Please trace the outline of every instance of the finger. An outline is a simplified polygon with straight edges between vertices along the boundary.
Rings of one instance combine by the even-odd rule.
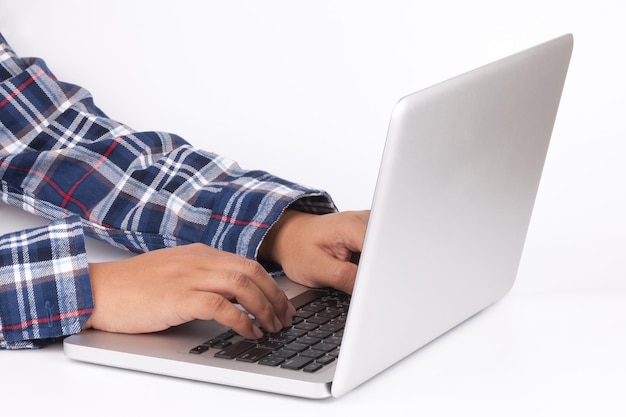
[[[219,294],[226,299],[233,298],[248,312],[254,316],[262,327],[270,332],[278,332],[283,326],[283,325],[276,313],[274,307],[263,293],[256,285],[250,277],[240,271],[231,272],[229,271],[223,271],[213,274],[205,285],[206,291]]]
[[[342,260],[350,261],[355,264],[358,264],[363,247],[367,224],[369,217],[369,211],[364,211],[360,212],[345,212],[336,214],[333,220],[334,224],[330,224],[335,232],[334,234],[326,235],[322,237],[322,248],[330,255]]]
[[[342,213],[349,217],[347,221],[342,223],[342,228],[345,240],[345,246],[353,252],[361,252],[363,248],[363,244],[369,218],[369,211],[357,211],[359,212]]]
[[[238,308],[225,298],[218,294],[205,292],[196,292],[184,305],[185,314],[196,319],[205,320],[214,320],[232,329],[244,337],[250,339],[257,339],[263,336],[262,331],[258,328],[247,314]]]
[[[329,286],[350,294],[352,293],[357,272],[357,265],[347,260],[341,260],[322,251],[319,256],[319,261],[316,268],[311,273],[311,279],[322,286]]]
[[[292,319],[295,314],[295,309],[289,301],[283,290],[282,291],[276,282],[259,263],[242,258],[240,258],[242,263],[240,269],[245,272],[247,277],[252,281],[270,303],[274,313],[281,323],[281,327],[288,327],[292,325]],[[243,300],[238,300],[243,306]]]
[[[269,331],[275,332],[292,324],[292,318],[295,313],[295,308],[289,303],[285,294],[278,286],[275,281],[259,263],[233,254],[213,250],[205,247],[205,252],[211,256],[204,259],[207,275],[199,278],[198,289],[217,292],[223,296],[236,299],[247,311],[254,315],[264,328]],[[209,275],[212,279],[206,279]]]

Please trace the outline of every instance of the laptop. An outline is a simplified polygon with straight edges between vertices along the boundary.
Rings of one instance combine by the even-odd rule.
[[[76,360],[170,376],[309,398],[340,397],[505,296],[514,283],[573,47],[573,36],[567,34],[402,98],[393,109],[371,209],[371,214],[352,296],[325,289],[316,290],[303,287],[282,276],[276,279],[299,310],[294,326],[276,335],[269,334],[259,341],[245,340],[214,321],[195,321],[157,333],[137,335],[117,334],[88,330],[64,339],[64,350],[68,357]],[[383,343],[377,333],[392,337]]]

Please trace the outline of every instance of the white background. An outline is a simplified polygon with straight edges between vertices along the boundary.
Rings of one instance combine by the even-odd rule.
[[[478,0],[406,1],[140,1],[0,0],[0,30],[21,56],[42,56],[58,78],[87,87],[104,112],[138,130],[163,130],[177,133],[198,146],[235,159],[245,168],[263,169],[289,179],[328,190],[341,209],[369,208],[391,109],[399,97],[566,32],[575,34],[574,52],[516,285],[505,299],[340,400],[315,402],[74,363],[63,356],[59,345],[39,352],[0,352],[3,408],[28,410],[63,409],[66,414],[96,414],[163,415],[169,412],[216,413],[213,406],[258,413],[326,411],[359,415],[624,415],[626,411],[626,123],[625,11],[621,1],[528,0],[520,2]],[[1,233],[32,221],[0,206]]]

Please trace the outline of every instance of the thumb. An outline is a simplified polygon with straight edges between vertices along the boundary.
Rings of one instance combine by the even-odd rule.
[[[320,255],[320,261],[314,269],[312,273],[311,279],[315,282],[317,286],[327,286],[335,288],[346,293],[351,294],[353,289],[358,267],[357,265],[349,260],[341,260],[327,253],[322,254],[324,255]]]

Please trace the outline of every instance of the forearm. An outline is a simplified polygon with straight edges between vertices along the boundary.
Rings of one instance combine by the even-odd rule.
[[[317,214],[335,211],[333,203],[325,193],[289,182],[262,171],[243,170],[233,161],[195,148],[178,136],[161,132],[138,132],[107,117],[94,103],[89,92],[80,87],[57,81],[42,60],[22,60],[13,56],[2,63],[5,72],[1,93],[0,121],[6,126],[0,139],[0,178],[8,202],[52,219],[60,218],[71,212],[80,215],[84,221],[85,233],[117,246],[140,252],[198,242],[254,259],[265,233],[278,219],[287,206]],[[25,118],[23,108],[28,108],[31,115]]]
[[[195,148],[178,136],[160,132],[137,132],[107,117],[94,103],[89,92],[77,86],[57,81],[42,60],[17,58],[0,36],[0,138],[0,194],[5,202],[53,220],[73,217],[52,223],[40,237],[31,231],[11,235],[2,241],[5,245],[0,277],[0,347],[9,348],[36,346],[50,340],[80,331],[93,310],[92,289],[83,242],[83,233],[135,252],[144,252],[194,243],[203,243],[217,249],[256,259],[262,240],[287,208],[317,214],[333,213],[336,209],[327,193],[298,185],[264,172],[241,169],[234,161]],[[61,238],[57,228],[64,230]]]

